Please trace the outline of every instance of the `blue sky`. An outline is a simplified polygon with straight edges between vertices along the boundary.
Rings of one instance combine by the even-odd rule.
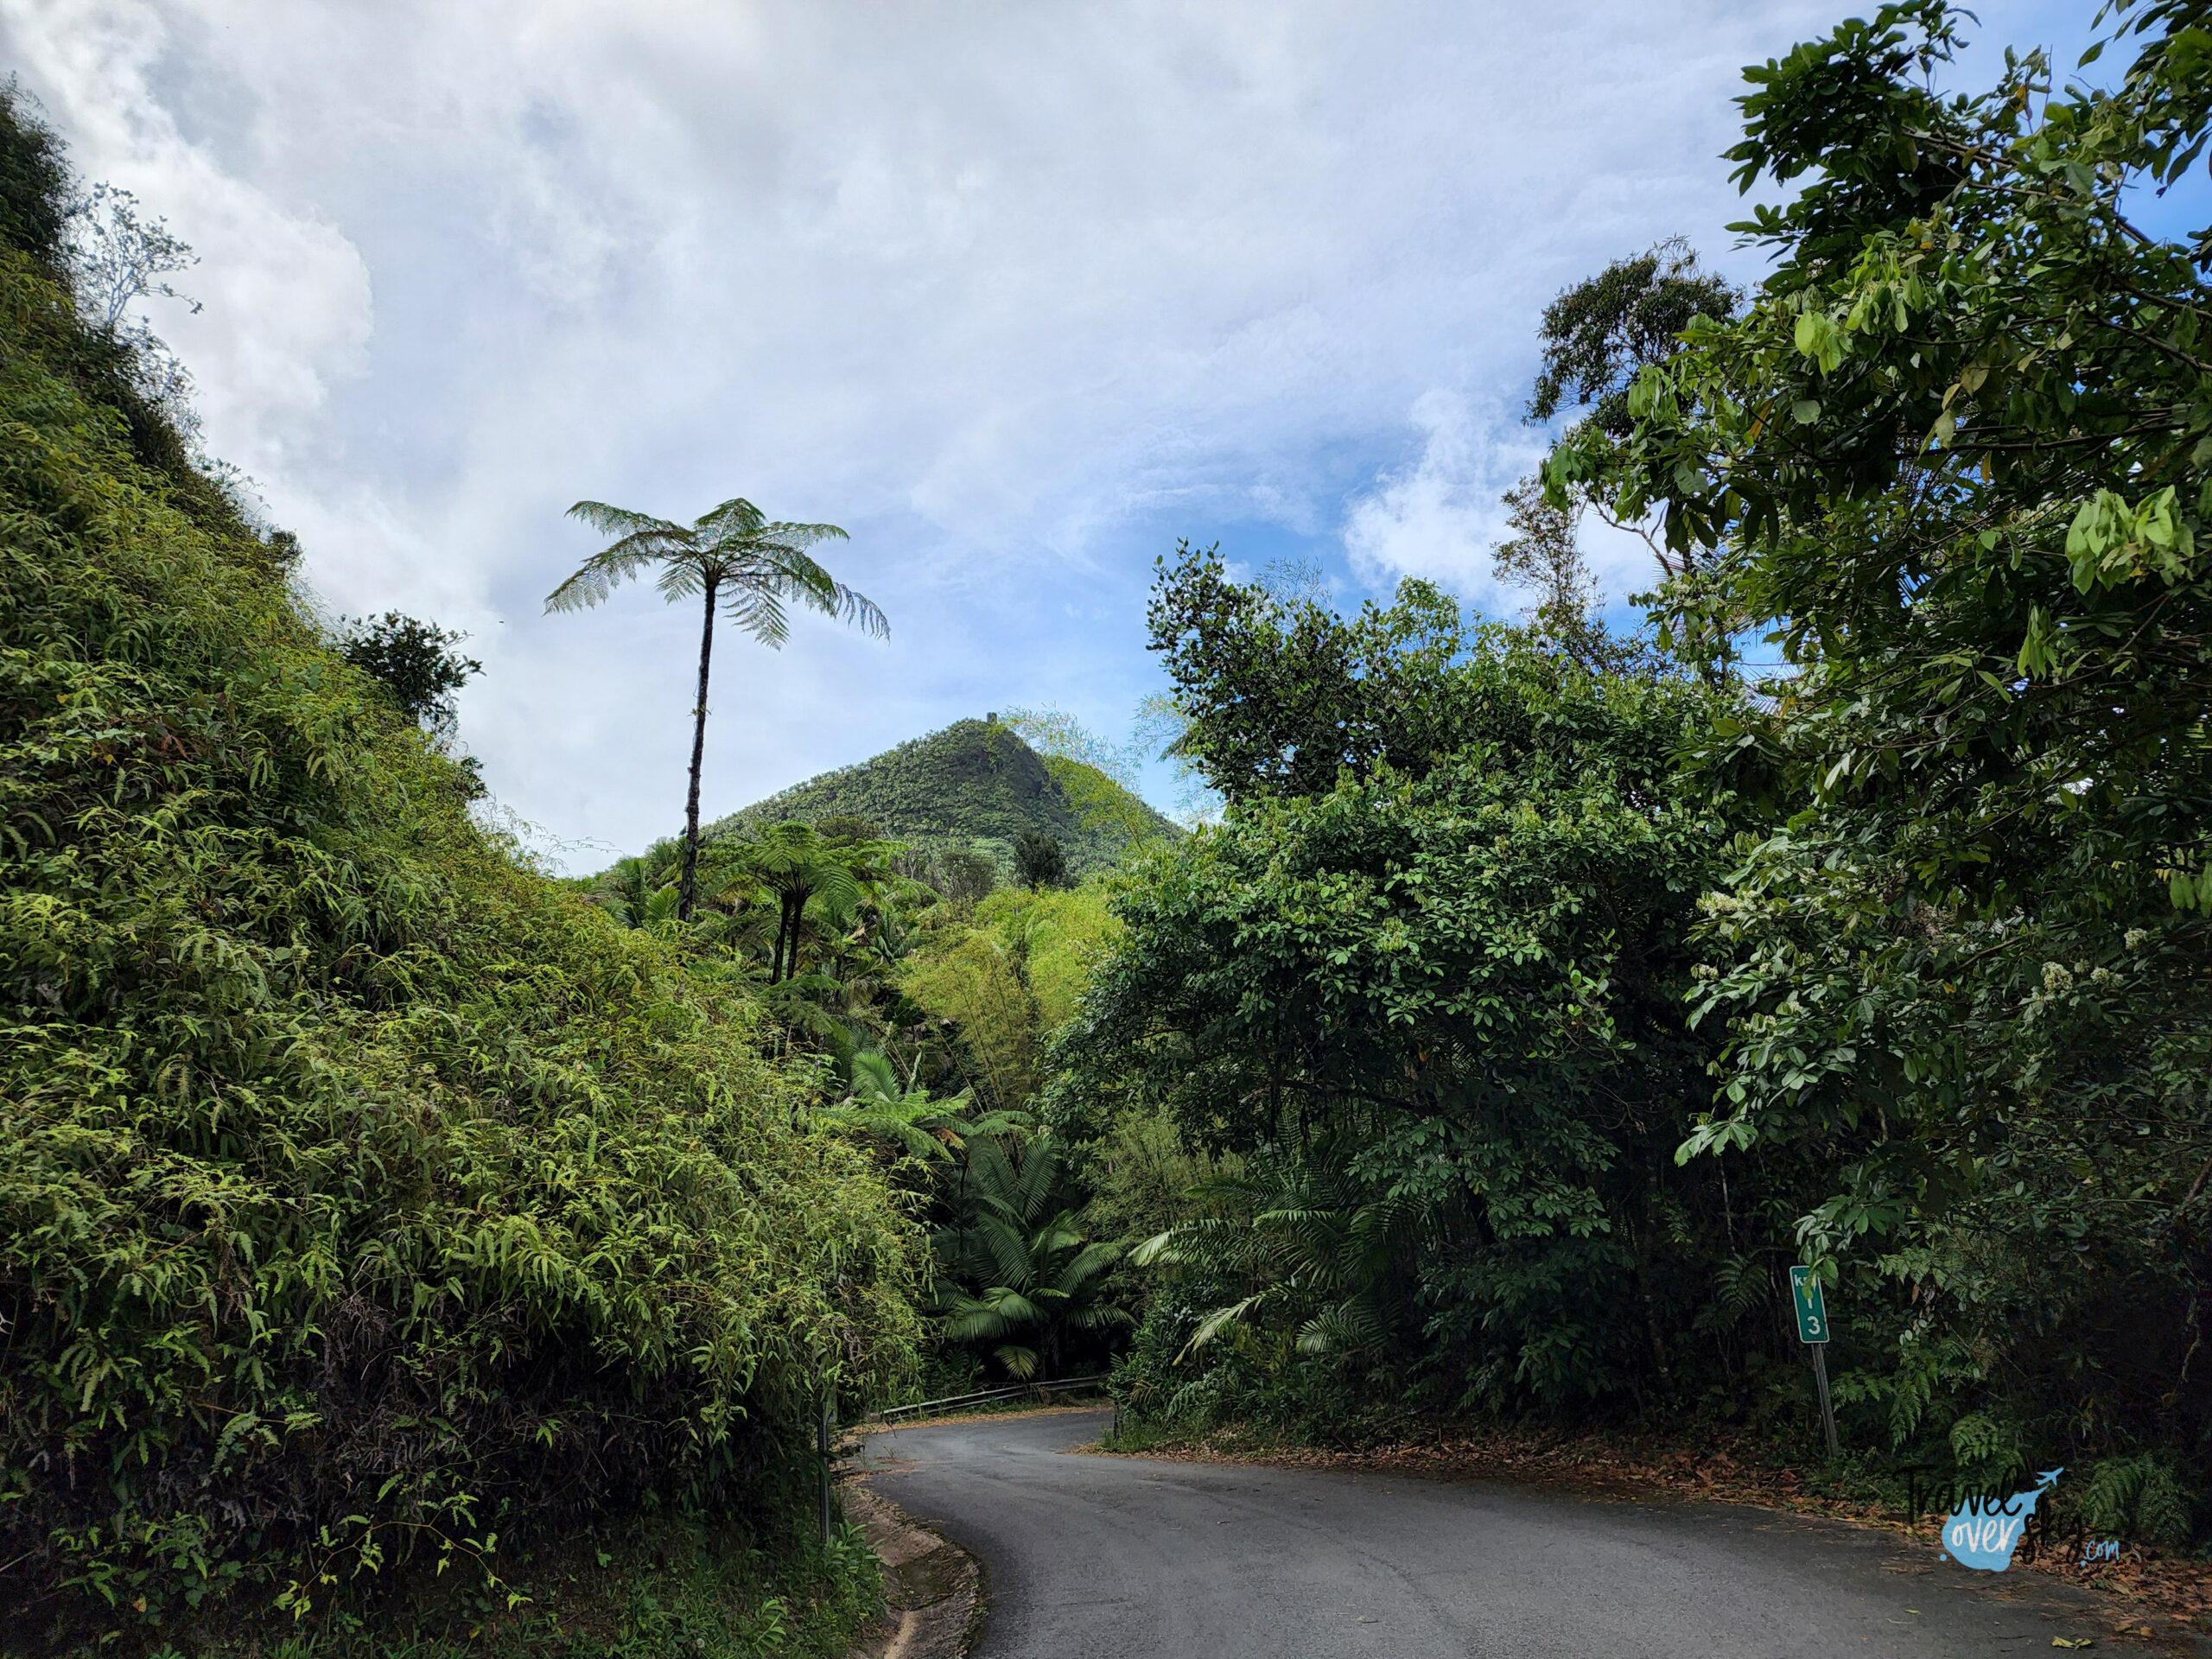
[[[463,696],[462,729],[499,799],[573,868],[593,868],[679,824],[696,620],[639,588],[595,614],[543,616],[541,599],[594,544],[562,511],[585,495],[679,518],[742,493],[776,516],[842,523],[853,537],[824,562],[890,613],[888,644],[808,621],[779,655],[728,637],[718,652],[704,806],[709,816],[969,714],[1052,704],[1117,741],[1160,677],[1142,643],[1151,562],[1185,536],[1254,568],[1290,556],[1318,561],[1347,604],[1421,573],[1485,608],[1513,609],[1486,576],[1499,494],[1533,462],[1542,439],[1520,424],[1541,305],[1605,262],[1680,233],[1739,277],[1755,270],[1722,228],[1741,212],[1725,167],[1740,67],[1826,29],[1840,10],[1806,3],[1144,3],[784,4],[412,0],[346,6],[270,0],[0,0],[0,47],[73,147],[82,173],[132,188],[204,256],[185,283],[203,310],[152,314],[199,376],[210,445],[257,480],[273,523],[301,534],[313,588],[333,613],[404,609],[467,629],[488,672]],[[1985,3],[1969,77],[2012,42],[2080,49],[2094,8]],[[1592,551],[1613,600],[1643,585],[1641,547],[1600,536]]]

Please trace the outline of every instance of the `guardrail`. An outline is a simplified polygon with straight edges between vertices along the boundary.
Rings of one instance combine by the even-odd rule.
[[[1099,1388],[1107,1381],[1105,1374],[1086,1377],[1034,1382],[887,1408],[869,1414],[866,1420],[888,1422],[903,1416],[927,1412],[957,1410],[1002,1399],[1029,1395],[1048,1400],[1056,1394]]]

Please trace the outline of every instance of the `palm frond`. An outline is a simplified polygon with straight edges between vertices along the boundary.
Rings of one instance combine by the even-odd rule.
[[[944,1334],[956,1340],[990,1339],[1022,1326],[1040,1323],[1043,1316],[1034,1303],[1017,1291],[1007,1287],[992,1287],[979,1297],[963,1295],[954,1299],[943,1323]]]
[[[658,561],[658,554],[626,540],[594,556],[545,598],[544,607],[548,613],[589,609],[603,602],[625,581]]]
[[[951,1154],[943,1141],[918,1120],[930,1111],[925,1099],[920,1109],[899,1103],[848,1103],[816,1109],[816,1119],[831,1129],[871,1135],[896,1143],[911,1156],[924,1161],[948,1160]]]
[[[874,602],[842,582],[836,584],[837,601],[830,613],[841,620],[858,626],[872,638],[887,639],[890,632],[887,618]]]
[[[1134,1315],[1126,1309],[1109,1305],[1103,1305],[1078,1310],[1068,1315],[1066,1322],[1071,1328],[1089,1331],[1134,1327],[1137,1322]]]
[[[764,513],[747,499],[741,497],[724,501],[696,518],[694,527],[696,531],[726,533],[734,530],[742,534],[756,533],[767,524]]]
[[[978,1198],[987,1202],[1001,1202],[1014,1190],[1015,1177],[1005,1141],[995,1138],[980,1141],[971,1150],[969,1163],[969,1173]]]
[[[671,602],[698,597],[704,590],[706,576],[703,567],[696,556],[687,552],[680,556],[664,556],[655,587],[666,601]]]
[[[1277,1293],[1272,1287],[1244,1298],[1238,1301],[1212,1311],[1202,1319],[1178,1357],[1179,1362],[1210,1343],[1224,1330],[1243,1319]]]
[[[1030,1145],[1016,1179],[1011,1198],[1025,1222],[1042,1213],[1055,1183],[1059,1165],[1057,1155],[1050,1143],[1039,1142]]]
[[[847,531],[836,524],[783,522],[764,524],[760,532],[761,540],[798,552],[825,540],[849,540]]]
[[[1312,1355],[1360,1351],[1380,1344],[1388,1327],[1378,1309],[1367,1299],[1355,1297],[1328,1308],[1305,1322],[1297,1333],[1296,1346],[1299,1352]]]
[[[814,895],[838,914],[848,916],[862,899],[861,885],[852,871],[842,862],[823,859],[817,869]]]
[[[1178,1249],[1184,1241],[1184,1228],[1174,1227],[1142,1241],[1130,1249],[1129,1259],[1135,1266],[1147,1267],[1162,1263],[1180,1263],[1187,1259]]]
[[[1086,1281],[1119,1260],[1122,1254],[1121,1247],[1116,1243],[1102,1242],[1087,1244],[1055,1274],[1055,1286],[1062,1291],[1071,1294]]]
[[[740,583],[731,583],[721,603],[724,618],[757,642],[778,649],[788,638],[789,624],[779,594],[764,591]]]
[[[888,637],[888,622],[878,607],[861,594],[834,579],[798,545],[778,542],[767,532],[743,549],[717,548],[728,563],[726,579],[732,594],[725,611],[741,626],[784,628],[783,601],[801,603],[835,618],[860,626],[874,638]],[[835,531],[835,526],[771,526],[810,531]]]
[[[1046,1257],[1081,1246],[1084,1239],[1075,1211],[1064,1210],[1035,1230],[1030,1248],[1033,1258]]]
[[[901,1088],[895,1067],[888,1056],[878,1050],[869,1049],[855,1053],[851,1065],[855,1095],[886,1103],[903,1098],[907,1091]]]
[[[681,538],[689,538],[687,527],[649,515],[593,500],[579,500],[569,509],[566,516],[580,520],[604,534],[629,537],[648,532],[657,532]]]
[[[1004,1282],[1026,1286],[1033,1274],[1033,1261],[1030,1241],[1020,1228],[1004,1217],[987,1211],[977,1217],[975,1230],[997,1270],[997,1276]]]

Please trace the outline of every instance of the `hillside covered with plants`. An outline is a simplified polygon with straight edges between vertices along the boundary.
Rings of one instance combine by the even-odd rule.
[[[705,832],[710,839],[781,822],[853,817],[875,825],[882,834],[918,849],[971,849],[981,842],[1011,870],[1012,848],[1025,836],[1053,840],[1064,849],[1068,874],[1077,879],[1111,867],[1129,847],[1154,837],[1173,839],[1183,832],[1099,767],[1071,756],[1040,753],[1008,722],[969,719],[908,742],[858,765],[823,774],[717,821]]]
[[[560,1611],[518,1587],[533,1552],[573,1548],[606,1568],[637,1525],[692,1528],[675,1547],[780,1593],[791,1640],[837,1647],[867,1605],[860,1567],[811,1542],[810,1431],[825,1389],[853,1400],[893,1390],[913,1366],[924,1240],[876,1162],[812,1122],[813,1071],[780,1058],[759,1001],[546,877],[469,814],[481,785],[391,683],[356,663],[295,593],[291,539],[259,531],[198,461],[159,378],[158,343],[86,316],[68,253],[69,180],[54,140],[13,105],[0,110],[0,1648],[254,1646],[262,1619],[332,1641],[396,1597],[415,1639],[517,1613],[562,1641]],[[733,1613],[685,1631],[685,1651],[782,1651]],[[467,1591],[442,1613],[404,1592],[435,1581]]]

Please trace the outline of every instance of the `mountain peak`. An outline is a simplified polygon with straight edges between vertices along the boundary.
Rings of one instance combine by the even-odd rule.
[[[897,747],[867,761],[819,775],[715,822],[702,832],[708,840],[779,822],[848,817],[868,820],[887,836],[922,848],[995,842],[1007,850],[1021,833],[1052,836],[1066,850],[1071,874],[1077,877],[1109,864],[1135,841],[1181,835],[1181,830],[1103,772],[1077,760],[1041,754],[1007,726],[991,719],[968,718]]]

